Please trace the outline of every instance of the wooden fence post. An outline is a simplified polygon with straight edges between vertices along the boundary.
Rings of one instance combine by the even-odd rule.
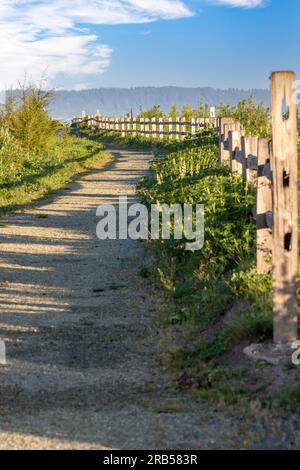
[[[193,137],[196,133],[196,122],[195,118],[192,118],[191,123],[191,136]]]
[[[273,208],[272,191],[271,158],[271,142],[269,139],[259,138],[258,143],[258,166],[257,189],[256,219],[257,233],[257,270],[259,274],[264,274],[271,271],[271,259],[273,248],[273,236],[272,232],[273,228],[272,218],[273,216],[272,212]]]
[[[272,120],[273,142],[273,157],[272,161],[273,183],[274,216],[273,239],[274,244],[273,261],[273,303],[274,325],[274,343],[288,343],[297,340],[297,275],[298,253],[298,202],[297,179],[297,129],[296,106],[293,87],[296,79],[294,72],[274,72],[271,77],[272,85]]]
[[[140,118],[140,132],[142,135],[142,137],[144,137],[145,129],[145,120],[144,118]]]
[[[227,135],[225,138],[225,131],[226,133],[225,125],[227,125],[234,122],[232,118],[225,117],[221,117],[223,118],[220,118],[220,132],[219,153],[219,159],[220,163],[226,163],[230,160],[229,151],[227,145]]]
[[[126,132],[127,136],[131,136],[132,130],[132,125],[131,118],[127,117],[125,118],[126,124]]]
[[[156,138],[157,136],[157,129],[156,118],[154,118],[156,117],[152,118],[151,123],[152,121],[152,138]]]
[[[240,131],[229,131],[228,142],[229,142],[229,146],[230,164],[231,172],[234,173],[236,172],[241,175],[243,174],[242,160],[240,155],[241,153],[241,135]]]
[[[186,121],[184,117],[182,117],[181,120],[181,140],[185,140],[186,138]]]
[[[135,119],[132,123],[132,133],[133,137],[135,137],[137,133],[137,126],[136,121]]]
[[[177,140],[180,139],[180,125],[179,120],[180,122],[180,117],[176,117],[175,122],[176,122],[175,127],[175,137]]]
[[[159,118],[159,138],[162,140],[164,137],[164,122],[163,118]]]
[[[258,141],[258,137],[254,136],[245,137],[244,135],[241,140],[242,151],[243,169],[243,179],[251,184],[256,185],[257,171],[257,159]]]
[[[172,135],[173,129],[173,121],[172,117],[169,117],[169,118],[168,122],[169,120],[168,126],[169,138],[173,138],[173,133]]]
[[[148,138],[150,137],[149,130],[150,132],[150,120],[151,119],[147,118],[145,120],[145,137]]]

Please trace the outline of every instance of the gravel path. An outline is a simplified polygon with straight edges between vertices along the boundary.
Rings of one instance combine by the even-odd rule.
[[[147,170],[152,155],[139,152],[112,150],[113,161],[106,169],[96,168],[51,200],[23,213],[1,220],[0,233],[1,248],[0,267],[0,338],[6,342],[8,364],[0,366],[0,449],[193,449],[225,446],[224,436],[230,425],[224,416],[206,409],[206,405],[196,404],[177,392],[170,379],[157,364],[152,338],[153,333],[150,321],[153,295],[150,284],[139,276],[140,267],[149,262],[143,244],[137,241],[99,241],[95,234],[97,220],[95,213],[98,204],[115,202],[119,195],[134,196],[136,182]]]

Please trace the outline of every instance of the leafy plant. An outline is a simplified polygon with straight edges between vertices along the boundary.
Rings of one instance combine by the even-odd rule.
[[[53,138],[59,124],[52,120],[48,112],[48,107],[50,103],[52,96],[51,92],[45,91],[33,84],[25,85],[17,95],[8,97],[4,111],[1,116],[1,122],[20,146],[28,152],[45,149]]]

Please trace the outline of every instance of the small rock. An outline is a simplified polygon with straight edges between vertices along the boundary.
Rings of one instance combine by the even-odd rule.
[[[250,359],[265,362],[271,365],[277,366],[283,363],[291,361],[291,356],[292,352],[291,345],[285,345],[277,344],[279,345],[269,344],[253,344],[246,347],[243,351],[246,356]]]

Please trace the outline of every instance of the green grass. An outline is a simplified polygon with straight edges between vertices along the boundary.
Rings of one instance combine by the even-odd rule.
[[[55,139],[50,148],[45,151],[24,156],[18,161],[8,156],[7,163],[2,155],[0,162],[0,215],[24,207],[33,202],[45,197],[69,184],[79,174],[83,172],[95,164],[108,161],[108,155],[103,145],[97,142],[92,142],[88,139],[80,139],[66,135],[65,137]],[[42,215],[37,215],[37,217],[45,217]]]
[[[255,202],[255,195],[251,187],[245,186],[240,176],[230,174],[229,169],[218,164],[218,153],[217,136],[213,131],[203,133],[196,142],[186,142],[175,147],[165,147],[163,152],[158,152],[155,160],[152,165],[153,176],[145,179],[139,187],[140,198],[147,204],[156,203],[203,203],[205,207],[205,244],[201,251],[193,253],[185,252],[183,242],[174,239],[152,243],[156,255],[158,272],[162,283],[172,298],[174,306],[167,314],[166,324],[176,324],[184,331],[189,331],[185,343],[179,348],[164,352],[165,364],[174,370],[179,377],[185,373],[192,375],[191,383],[195,384],[200,396],[218,403],[222,402],[232,404],[239,401],[244,402],[252,395],[247,393],[247,389],[238,383],[243,379],[237,376],[240,364],[228,363],[223,372],[219,373],[221,360],[225,353],[229,354],[240,344],[271,340],[273,332],[272,303],[272,280],[270,274],[262,276],[256,273],[256,229],[250,217],[250,211]],[[241,305],[222,323],[220,323],[233,305]],[[198,343],[192,332],[206,331],[205,340],[201,336]],[[261,391],[265,389],[263,384]]]
[[[292,411],[294,413],[298,413],[300,410],[300,386],[299,384],[295,384],[287,387],[283,390],[278,393],[274,398],[274,399],[281,408]]]

